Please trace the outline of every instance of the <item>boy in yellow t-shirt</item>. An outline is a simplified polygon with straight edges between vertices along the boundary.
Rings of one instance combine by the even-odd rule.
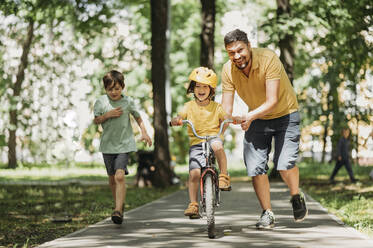
[[[171,120],[171,125],[178,125],[182,119],[186,119],[192,122],[198,135],[202,136],[209,135],[215,135],[219,132],[220,124],[223,120],[229,117],[223,109],[221,105],[213,100],[217,83],[217,77],[213,70],[204,67],[200,67],[193,70],[189,77],[190,83],[186,94],[193,93],[195,99],[184,104],[183,108],[176,117]],[[205,166],[205,159],[202,152],[202,141],[193,135],[191,128],[188,125],[188,135],[190,140],[189,161],[189,194],[190,202],[187,209],[185,210],[184,215],[193,218],[199,217],[199,207],[197,202],[199,185],[201,173],[201,168]],[[215,138],[210,141],[220,169],[219,182],[219,189],[227,191],[231,190],[230,179],[227,172],[227,159],[224,150],[222,138]]]

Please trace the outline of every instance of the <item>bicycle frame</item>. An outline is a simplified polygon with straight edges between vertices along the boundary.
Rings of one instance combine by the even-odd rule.
[[[219,206],[220,202],[220,192],[218,182],[219,173],[216,167],[215,160],[215,156],[211,149],[209,141],[212,139],[220,136],[223,130],[226,123],[231,123],[234,121],[230,119],[226,119],[221,123],[219,132],[217,135],[209,136],[201,136],[197,134],[195,129],[193,123],[188,120],[183,120],[182,123],[187,124],[191,127],[193,134],[198,138],[204,140],[202,144],[203,151],[206,161],[206,166],[202,168],[201,172],[200,187],[201,200],[204,211],[206,207],[205,201],[204,188],[204,182],[206,174],[210,173],[212,176],[213,182],[215,185],[215,190],[216,198],[215,196],[216,201],[214,203],[215,206]]]

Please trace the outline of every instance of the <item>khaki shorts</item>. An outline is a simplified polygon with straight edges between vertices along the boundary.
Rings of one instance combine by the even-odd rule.
[[[245,132],[243,157],[247,170],[248,176],[255,176],[268,173],[268,165],[269,153],[271,152],[272,142],[272,138],[274,138],[274,149],[275,149],[273,162],[276,169],[279,170],[288,170],[294,167],[299,154],[300,128],[300,117],[299,112],[292,112],[294,113],[270,120],[256,120],[252,122],[248,130]]]
[[[203,150],[202,143],[200,143],[190,147],[189,152],[189,171],[193,170],[194,169],[200,169],[206,166],[206,159],[204,155],[203,154]],[[215,142],[219,142],[223,143],[221,139],[219,137],[215,137],[217,138],[214,138],[209,141],[210,145],[210,149],[211,147],[211,143]],[[212,148],[209,152],[213,152]]]

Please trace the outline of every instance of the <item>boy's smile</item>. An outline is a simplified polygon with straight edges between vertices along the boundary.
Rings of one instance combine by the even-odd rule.
[[[123,89],[119,83],[113,83],[112,85],[108,86],[105,90],[110,99],[114,101],[120,100],[122,96],[121,97],[122,91]]]
[[[203,84],[196,82],[196,84],[194,88],[194,93],[195,97],[199,100],[200,103],[204,103],[206,100],[206,103],[208,103],[210,99],[209,100],[210,92],[210,87],[208,85],[204,84]]]

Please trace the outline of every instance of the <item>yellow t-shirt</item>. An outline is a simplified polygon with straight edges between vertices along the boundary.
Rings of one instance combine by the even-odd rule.
[[[263,119],[274,119],[289,114],[298,110],[298,104],[295,92],[293,88],[282,64],[278,57],[272,50],[265,48],[252,48],[252,66],[248,77],[230,61],[224,64],[222,71],[222,84],[223,92],[232,92],[237,91],[238,94],[248,106],[250,110],[254,110],[264,103],[266,99],[266,81],[269,80],[280,79],[279,94],[279,100],[273,111],[262,118]]]
[[[201,136],[212,135],[216,135],[219,131],[220,127],[220,123],[224,120],[224,118],[227,114],[219,103],[212,101],[206,106],[199,106],[194,99],[184,104],[183,109],[177,114],[183,119],[188,120],[192,122],[196,130],[197,134]],[[190,145],[195,145],[204,141],[194,136],[191,128],[188,125],[188,133]]]

